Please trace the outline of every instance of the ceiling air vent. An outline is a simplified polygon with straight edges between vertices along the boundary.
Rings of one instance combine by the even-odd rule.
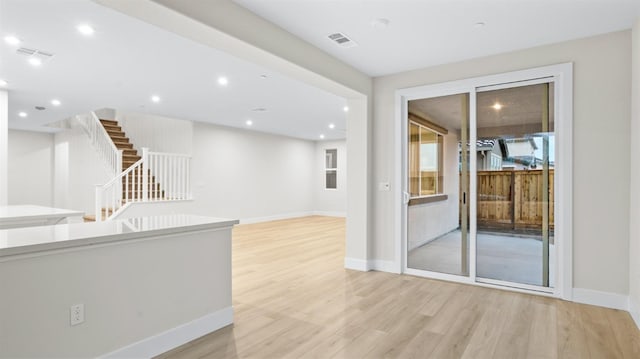
[[[31,49],[22,47],[16,50],[16,53],[27,57],[34,57],[39,59],[43,62],[47,61],[53,57],[53,54],[49,53],[39,50],[35,49]]]
[[[357,43],[349,38],[344,34],[340,33],[336,33],[328,35],[328,38],[333,41],[340,46],[345,48],[349,48],[357,46]]]

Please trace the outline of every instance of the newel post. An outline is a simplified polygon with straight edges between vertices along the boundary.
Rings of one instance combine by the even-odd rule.
[[[148,201],[149,193],[149,174],[148,157],[149,149],[143,146],[142,151],[142,184],[143,188],[142,195],[142,201]]]
[[[101,189],[102,185],[96,185],[95,190],[95,221],[97,222],[101,222],[102,220],[102,198],[101,193],[102,195]]]

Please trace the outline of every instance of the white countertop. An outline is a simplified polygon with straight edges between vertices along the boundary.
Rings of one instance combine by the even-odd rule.
[[[53,250],[115,242],[154,236],[210,229],[229,227],[240,222],[236,220],[189,215],[175,214],[171,215],[148,217],[142,217],[101,222],[77,223],[0,230],[0,258],[17,255]]]
[[[33,205],[11,205],[7,206],[0,206],[0,223],[19,220],[43,219],[55,217],[60,217],[83,216],[85,212],[66,209],[55,208]]]

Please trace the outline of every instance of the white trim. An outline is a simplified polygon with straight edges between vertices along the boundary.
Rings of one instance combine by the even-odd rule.
[[[382,260],[369,260],[368,263],[368,267],[371,271],[372,270],[391,273],[400,274],[395,265],[394,261]]]
[[[365,272],[370,270],[368,261],[366,260],[354,258],[345,257],[344,262],[344,268],[347,269],[360,271],[364,271]]]
[[[265,222],[294,218],[306,217],[314,215],[314,212],[310,211],[303,212],[297,212],[281,214],[262,217],[255,217],[240,219],[240,224],[249,224]]]
[[[395,144],[394,149],[394,158],[396,162],[395,166],[394,177],[396,185],[394,202],[394,234],[400,234],[399,238],[395,240],[395,246],[394,264],[396,273],[403,273],[404,265],[407,261],[406,256],[406,227],[402,222],[404,218],[407,218],[407,207],[403,202],[404,194],[408,185],[402,181],[404,171],[406,171],[405,165],[403,160],[406,156],[407,149],[402,139],[405,138],[407,125],[404,125],[408,118],[408,110],[405,101],[400,93],[396,91],[395,99],[396,109],[396,120],[394,126],[394,140]]]
[[[517,87],[528,86],[547,83],[552,82],[555,78],[552,76],[546,76],[544,77],[522,81],[515,81],[517,82],[499,84],[486,86],[481,86],[476,89],[476,92],[482,92],[493,91],[510,88]]]
[[[314,211],[313,210],[312,215],[318,216],[337,217],[345,217],[347,216],[346,212],[338,211]]]
[[[488,278],[476,277],[476,281],[482,283],[489,284],[497,286],[511,287],[529,291],[532,291],[546,293],[553,295],[554,291],[555,292],[553,287],[544,287],[540,286],[514,282],[508,282],[508,281],[492,279]]]
[[[403,138],[406,138],[407,106],[409,100],[466,93],[473,97],[477,88],[491,86],[512,87],[523,81],[549,81],[551,77],[555,84],[555,124],[556,140],[555,163],[562,164],[555,169],[556,214],[555,223],[556,238],[562,239],[557,241],[557,261],[562,265],[556,265],[556,284],[554,295],[570,301],[573,295],[572,284],[573,273],[572,242],[572,185],[573,155],[572,151],[573,137],[573,63],[559,64],[511,72],[396,90],[395,97],[396,120],[395,125],[394,171],[397,185],[394,210],[395,236],[395,266],[400,272],[411,273],[407,267],[406,250],[407,230],[405,225],[407,215],[406,206],[403,201],[403,194],[407,189],[407,181],[404,181],[406,150]],[[475,253],[470,252],[470,276],[471,283],[478,285],[475,279],[473,260]],[[475,228],[475,207],[470,205],[471,223],[471,233]],[[470,127],[474,128],[474,109],[470,108]],[[470,198],[474,198],[475,188],[475,181],[472,176]],[[476,162],[472,159],[470,164],[472,172]],[[435,278],[430,271],[427,276]],[[470,238],[470,242],[474,242],[476,238]],[[471,146],[474,147],[475,141],[471,141]],[[469,137],[475,138],[475,132]],[[470,248],[474,247],[474,243],[470,243]]]
[[[555,168],[555,183],[554,194],[556,194],[557,209],[555,213],[556,229],[555,238],[562,238],[556,247],[558,260],[562,267],[556,265],[556,286],[560,291],[561,297],[566,300],[572,300],[573,292],[573,178],[573,63],[568,63],[556,66],[555,85],[555,142],[555,163],[562,164]]]
[[[629,296],[628,301],[628,311],[635,323],[638,328],[639,330],[640,328],[640,308],[637,307],[631,297],[632,296]]]
[[[99,358],[148,358],[153,357],[168,351],[233,323],[233,307],[227,307],[176,327],[103,355]]]
[[[551,293],[546,292],[535,289],[533,290],[511,286],[500,285],[488,282],[473,281],[470,277],[466,276],[421,270],[417,269],[407,268],[404,273],[405,274],[452,282],[457,283],[472,285],[489,288],[512,292],[523,293],[547,297],[557,297]],[[500,283],[498,280],[496,283]],[[504,282],[510,284],[510,283]]]
[[[469,277],[473,280],[477,282],[477,201],[473,199],[477,199],[477,109],[477,97],[476,86],[469,91],[468,125],[470,146],[469,149],[469,170],[468,175],[469,179],[468,183],[467,210],[469,214],[469,231],[467,241],[467,245],[469,249],[467,261]]]
[[[573,301],[579,303],[594,305],[608,308],[624,310],[627,311],[629,308],[629,301],[628,296],[621,294],[581,288],[573,288]]]

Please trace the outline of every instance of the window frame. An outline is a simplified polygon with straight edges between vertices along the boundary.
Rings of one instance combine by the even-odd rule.
[[[437,163],[436,166],[438,168],[435,176],[436,180],[435,193],[426,195],[412,195],[409,187],[409,205],[437,202],[449,199],[445,192],[445,178],[444,144],[445,136],[449,131],[428,121],[412,113],[409,114],[408,129],[408,138],[410,144],[411,142],[411,133],[410,129],[412,125],[418,126],[418,137],[419,135],[418,146],[417,162],[418,167],[417,172],[419,173],[418,177],[418,192],[422,192],[422,177],[420,169],[420,145],[422,145],[422,130],[430,131],[436,135],[436,141],[438,152],[436,156]],[[410,161],[408,167],[408,171],[412,172]],[[411,159],[411,149],[408,154]],[[411,177],[409,172],[409,179]]]
[[[325,148],[324,164],[324,189],[333,191],[338,189],[338,148]],[[335,173],[335,187],[332,188],[328,187],[327,175],[331,172]],[[331,159],[335,167],[329,167],[328,164],[327,157],[330,153],[332,150],[336,157]]]

